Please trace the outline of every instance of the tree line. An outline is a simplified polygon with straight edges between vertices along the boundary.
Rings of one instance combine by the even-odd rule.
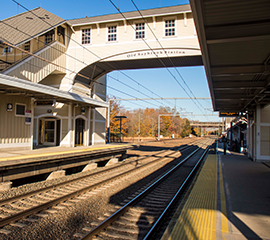
[[[155,138],[158,137],[158,120],[160,117],[160,134],[164,137],[172,137],[177,138],[190,136],[188,135],[192,134],[197,135],[196,129],[192,129],[190,125],[190,121],[186,118],[181,118],[179,113],[173,108],[160,106],[158,109],[152,108],[140,109],[128,110],[121,106],[119,101],[111,100],[110,103],[110,137],[115,137],[120,136],[120,119],[115,116],[124,116],[127,118],[122,118],[121,123],[121,131],[122,137],[151,137]]]

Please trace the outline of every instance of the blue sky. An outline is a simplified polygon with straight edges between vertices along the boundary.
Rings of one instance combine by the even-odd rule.
[[[188,97],[179,85],[168,72],[166,69],[150,69],[146,70],[128,70],[123,72],[156,94],[151,93],[139,85],[134,83],[118,71],[112,72],[108,75],[117,78],[121,81],[151,97],[157,97],[156,95],[163,97]],[[66,0],[18,0],[17,2],[29,9],[35,8],[39,6],[67,20],[70,19],[117,13],[117,11],[109,0],[97,0],[99,1],[89,0],[72,1]],[[205,74],[204,67],[187,67],[183,68],[177,68],[196,97],[210,97],[208,86]],[[190,100],[176,100],[176,107],[179,109],[184,107],[186,112],[193,112],[193,116],[188,118],[194,120],[209,121],[220,121],[215,112],[215,117],[211,116],[206,117],[200,115],[205,114],[212,114],[212,105],[211,100],[201,100],[198,106],[202,105],[203,109],[199,110],[197,106]],[[145,9],[169,6],[184,4],[188,4],[188,0],[133,0],[140,10]],[[175,105],[175,100],[157,102],[152,100],[147,102],[137,101],[129,102],[125,101],[121,101],[121,105],[129,109],[144,108],[156,108],[160,105],[172,107]],[[0,19],[4,19],[25,11],[11,0],[0,0],[0,7],[1,10]],[[138,98],[145,98],[146,96],[130,89],[109,77],[108,78],[108,86],[116,88]],[[131,0],[111,0],[123,12],[136,10]],[[108,88],[108,95],[120,98],[129,98],[131,97]],[[173,68],[172,71],[180,83],[184,86],[183,82]]]

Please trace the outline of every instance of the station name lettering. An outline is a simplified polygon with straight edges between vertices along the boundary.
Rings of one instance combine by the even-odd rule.
[[[161,55],[178,54],[185,54],[185,51],[175,50],[173,50],[169,51],[171,50],[164,51],[160,50],[162,51],[155,51],[139,52],[135,53],[127,54],[127,58],[136,57],[144,56],[153,55],[157,55],[157,56]]]

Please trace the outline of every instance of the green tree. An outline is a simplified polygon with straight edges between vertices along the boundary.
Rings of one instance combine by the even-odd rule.
[[[185,119],[182,119],[182,123],[181,126],[182,130],[181,133],[181,137],[186,137],[190,135],[191,133],[191,128],[189,120],[187,118],[183,118]]]

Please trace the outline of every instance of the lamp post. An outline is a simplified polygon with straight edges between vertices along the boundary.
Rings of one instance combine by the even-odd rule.
[[[122,123],[122,119],[124,118],[128,118],[125,116],[116,116],[113,118],[120,119],[120,142],[122,142],[121,137]]]

